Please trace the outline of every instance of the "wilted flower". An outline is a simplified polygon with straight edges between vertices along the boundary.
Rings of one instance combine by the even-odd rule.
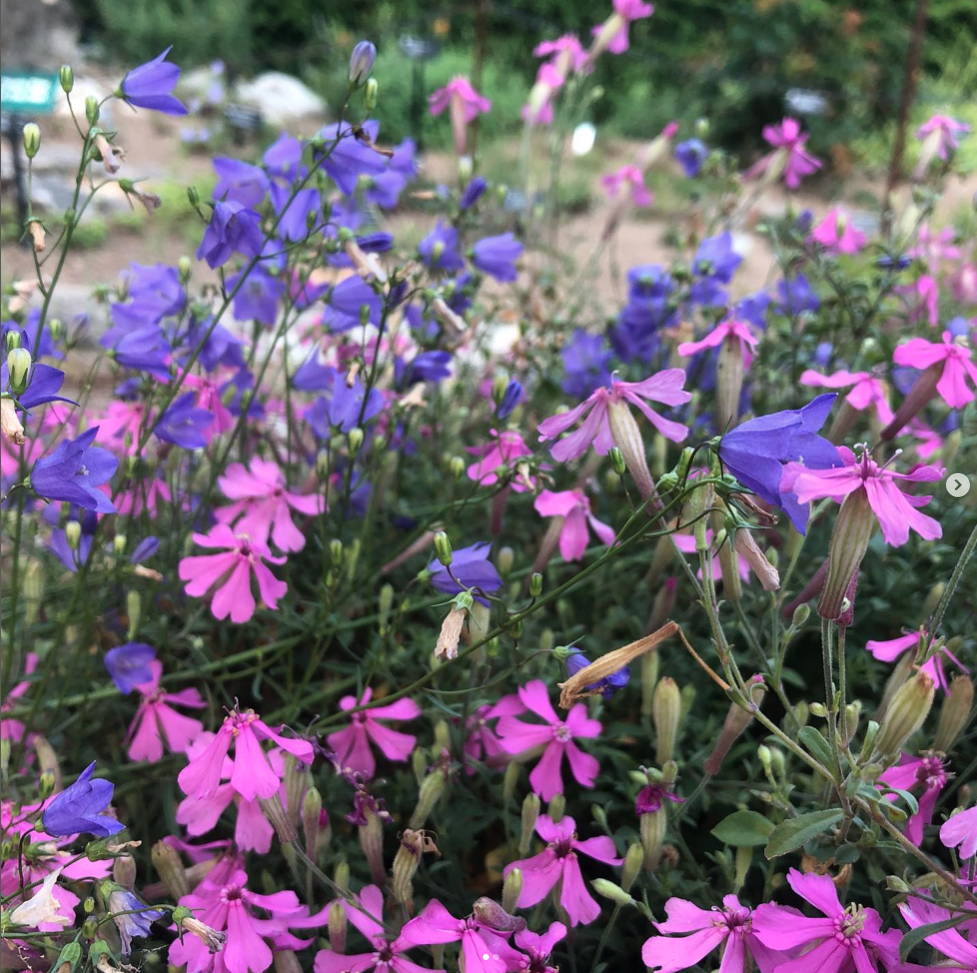
[[[9,922],[13,925],[37,928],[43,924],[68,925],[73,921],[73,914],[65,914],[61,911],[63,907],[54,893],[57,881],[64,868],[58,867],[48,873],[42,881],[39,889],[27,900],[21,903],[8,914]],[[74,913],[69,908],[68,913]]]

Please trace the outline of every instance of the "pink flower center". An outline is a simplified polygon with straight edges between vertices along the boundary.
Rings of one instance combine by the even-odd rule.
[[[242,889],[240,885],[231,885],[223,888],[220,893],[221,901],[228,902],[240,901]]]
[[[864,911],[860,906],[850,905],[844,914],[835,918],[835,940],[846,945],[853,946],[861,943],[860,933],[864,925],[865,919]]]
[[[562,743],[568,743],[572,738],[572,733],[569,727],[565,723],[561,722],[553,725],[553,737],[555,741]]]

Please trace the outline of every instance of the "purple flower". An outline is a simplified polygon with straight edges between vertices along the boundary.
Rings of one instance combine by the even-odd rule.
[[[108,908],[119,931],[123,958],[128,958],[131,953],[131,942],[133,938],[144,938],[150,935],[152,922],[161,918],[166,914],[162,911],[148,908],[131,892],[123,888],[114,888],[108,895]]]
[[[387,160],[380,154],[358,139],[348,123],[343,122],[326,126],[317,134],[325,143],[326,148],[331,150],[330,154],[322,159],[322,167],[344,195],[349,196],[353,194],[360,176],[378,176],[387,169]],[[379,125],[374,121],[367,121],[360,128],[371,141],[375,142],[378,135]]]
[[[446,225],[439,221],[435,227],[421,242],[418,247],[418,251],[422,260],[429,268],[451,272],[458,271],[464,266],[462,258],[458,251],[459,233],[453,226]]]
[[[364,306],[368,308],[368,321],[375,325],[379,324],[382,302],[373,289],[360,276],[349,276],[330,290],[327,300],[328,308],[332,313],[327,316],[329,329],[334,332],[344,331],[359,325],[361,310]]]
[[[112,329],[104,335],[100,342],[104,347],[114,340],[111,355],[122,367],[149,372],[165,382],[170,378],[169,358],[171,351],[162,329],[159,325],[152,324],[121,335],[118,327]]]
[[[219,201],[215,203],[211,222],[206,230],[196,255],[198,259],[205,259],[212,269],[222,266],[236,252],[253,258],[261,252],[263,241],[259,215],[236,201]]]
[[[15,394],[9,383],[8,364],[5,360],[0,367],[0,387],[4,392],[13,394],[17,401],[25,410],[55,401],[67,402],[73,405],[78,405],[74,401],[57,394],[62,386],[65,376],[59,369],[40,363],[32,362],[28,373],[26,386],[19,394]]]
[[[233,303],[233,314],[236,319],[242,321],[255,320],[272,327],[277,321],[279,302],[284,292],[284,286],[279,278],[272,276],[259,265],[252,269],[247,278],[235,295]],[[227,286],[230,290],[236,286],[243,276],[243,271],[227,280]]]
[[[161,416],[153,433],[160,439],[188,449],[200,449],[207,445],[207,438],[203,432],[214,422],[214,414],[209,410],[194,406],[195,393],[191,391],[178,397]]]
[[[578,399],[584,399],[596,389],[610,384],[611,376],[608,366],[613,354],[611,350],[607,348],[601,335],[592,335],[578,328],[561,352],[566,375],[561,386],[563,391],[568,395]]]
[[[472,261],[476,268],[502,282],[514,281],[518,278],[515,262],[521,255],[524,249],[523,245],[510,233],[484,238],[475,244],[472,251]]]
[[[785,463],[802,460],[809,469],[824,469],[842,466],[842,460],[835,446],[817,434],[826,420],[837,394],[827,392],[799,410],[786,410],[748,421],[724,435],[718,446],[719,457],[739,482],[768,502],[783,509],[799,532],[804,533],[809,513],[809,504],[800,504],[792,493],[779,490]]]
[[[154,59],[129,71],[120,85],[121,96],[131,105],[172,115],[187,115],[187,110],[181,102],[170,93],[176,84],[181,72],[179,67],[165,60],[172,47],[168,47]]]
[[[266,169],[271,176],[283,178],[291,182],[297,176],[303,150],[302,145],[298,139],[284,132],[263,154],[262,161]]]
[[[742,257],[734,252],[732,244],[732,236],[727,230],[720,234],[702,241],[693,260],[692,270],[695,278],[690,293],[689,300],[695,304],[716,306],[726,303],[726,289],[720,285],[729,283],[736,269],[742,261]]]
[[[213,371],[220,365],[242,368],[245,363],[242,348],[243,342],[219,323],[211,329],[211,317],[201,321],[192,321],[187,332],[187,347],[192,350],[199,345],[201,349],[197,361],[208,371]]]
[[[269,186],[269,180],[263,169],[240,160],[226,157],[215,157],[212,164],[218,175],[218,180],[213,191],[213,200],[231,200],[251,209],[257,209],[263,201]]]
[[[118,461],[109,451],[92,445],[98,431],[97,425],[73,440],[62,440],[52,453],[36,462],[29,478],[31,488],[42,498],[75,503],[87,510],[92,510],[102,513],[112,513],[116,510],[109,497],[97,487],[109,481],[117,469]]]
[[[477,176],[470,180],[460,198],[459,203],[459,209],[463,211],[468,210],[480,199],[487,189],[487,181],[483,178]]]
[[[336,376],[336,371],[333,367],[322,365],[319,361],[318,350],[314,350],[310,357],[296,370],[292,378],[294,388],[303,391],[316,391],[331,388]]]
[[[502,584],[502,580],[493,564],[488,560],[491,546],[488,542],[479,542],[471,546],[453,551],[451,563],[451,572],[465,588],[477,588],[490,593],[498,590]],[[462,589],[448,573],[447,568],[436,559],[431,561],[427,568],[431,575],[431,583],[437,590],[450,595],[458,594]],[[489,603],[480,595],[475,593],[474,598],[484,605]]]
[[[285,208],[291,194],[291,188],[272,183],[270,187],[270,196],[276,215],[280,216],[277,231],[278,236],[291,241],[303,240],[309,233],[309,214],[318,211],[321,205],[321,198],[317,189],[303,189],[298,191],[290,204]]]
[[[150,317],[157,324],[163,317],[177,315],[183,311],[186,301],[186,295],[177,268],[160,263],[153,266],[142,266],[133,262],[128,272],[128,292],[134,303],[138,305],[146,317]]]
[[[770,297],[766,292],[760,291],[742,298],[735,306],[731,318],[752,324],[756,327],[762,329],[766,327],[766,313],[770,303]]]
[[[321,396],[305,411],[305,418],[320,439],[328,439],[334,427],[345,433],[375,417],[383,409],[383,395],[377,388],[372,388],[364,406],[365,387],[357,376],[352,387],[348,388],[345,381],[339,379],[334,370],[318,366],[321,370],[317,373],[310,370],[303,377],[306,388],[313,382],[315,388],[324,388],[328,378],[327,372],[332,372],[332,383],[333,391],[331,397]]]
[[[775,308],[784,315],[795,316],[807,311],[817,311],[820,305],[818,298],[805,275],[799,273],[794,279],[782,279],[777,286],[778,302]]]
[[[685,800],[668,791],[660,784],[648,784],[638,793],[635,803],[635,812],[637,816],[656,812],[662,808],[665,799],[675,803],[684,803]]]
[[[419,353],[410,363],[405,365],[402,359],[398,358],[395,364],[396,378],[398,386],[405,388],[416,383],[432,381],[437,382],[451,375],[450,365],[452,360],[451,354],[446,351],[433,350]]]
[[[349,80],[351,85],[358,87],[365,83],[373,69],[377,53],[376,47],[372,42],[364,40],[357,43],[351,53],[349,69]]]
[[[709,150],[699,138],[692,138],[675,145],[674,156],[681,166],[686,176],[691,179],[699,175]]]
[[[503,420],[509,416],[523,398],[524,393],[524,389],[521,383],[516,380],[511,380],[507,386],[500,402],[496,409],[496,418]]]
[[[611,698],[615,691],[624,687],[628,684],[630,677],[630,668],[626,667],[592,684],[587,684],[586,689],[592,691],[599,691],[605,699]],[[575,647],[570,649],[572,654],[567,657],[565,662],[569,677],[573,676],[582,669],[591,664],[589,659]]]
[[[106,779],[92,779],[94,760],[79,776],[76,781],[52,799],[42,815],[43,831],[53,837],[64,837],[76,834],[90,834],[99,837],[105,837],[123,831],[124,825],[115,819],[102,813],[110,804],[115,786]]]
[[[371,183],[364,194],[366,199],[384,209],[392,209],[398,204],[400,194],[417,173],[417,164],[415,159],[416,143],[408,137],[395,148],[386,171],[372,178]]]
[[[103,659],[105,667],[114,683],[121,693],[128,694],[137,686],[150,681],[154,677],[149,663],[156,659],[156,650],[146,643],[130,642],[108,650]]]
[[[130,563],[137,564],[144,562],[154,555],[159,550],[159,541],[157,537],[150,535],[143,539],[136,547],[130,557]]]

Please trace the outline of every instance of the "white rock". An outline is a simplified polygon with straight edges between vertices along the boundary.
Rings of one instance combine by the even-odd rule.
[[[325,101],[298,79],[280,72],[266,72],[247,82],[241,82],[236,86],[234,94],[235,100],[260,110],[266,122],[274,126],[308,116],[324,116],[326,109]]]

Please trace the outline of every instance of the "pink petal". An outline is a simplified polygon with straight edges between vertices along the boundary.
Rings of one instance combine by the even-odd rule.
[[[619,866],[625,860],[617,855],[613,840],[607,836],[599,836],[574,843],[574,850],[585,854],[597,860],[613,866]]]
[[[250,586],[250,569],[247,560],[240,558],[227,582],[215,592],[210,608],[215,618],[223,619],[230,615],[231,621],[239,624],[250,620],[255,610],[255,603]]]
[[[372,719],[380,719],[402,721],[414,719],[422,715],[422,709],[414,700],[407,697],[404,697],[389,704],[376,707],[368,711],[368,717]]]
[[[241,726],[235,741],[235,753],[234,768],[231,778],[231,786],[248,801],[258,797],[265,799],[270,798],[278,789],[280,781],[269,765],[260,745],[259,740],[250,726]]]
[[[570,490],[555,492],[548,490],[543,490],[536,499],[534,503],[535,510],[542,516],[568,516],[574,509],[580,505],[580,496],[576,490]]]
[[[241,900],[231,903],[228,913],[227,930],[227,940],[221,953],[224,964],[231,973],[245,973],[249,970],[260,973],[268,969],[272,962],[272,952],[262,938],[256,932]]]
[[[566,518],[560,534],[559,545],[561,556],[565,562],[569,563],[581,560],[586,550],[589,537],[587,527],[586,515],[581,507],[577,506]]]
[[[135,762],[145,761],[154,763],[162,759],[164,749],[160,731],[156,716],[156,704],[149,703],[141,705],[130,728],[131,742],[128,751],[129,759]]]
[[[536,679],[519,688],[518,692],[520,700],[526,708],[550,724],[555,725],[562,722],[556,714],[550,701],[548,688],[543,681]]]
[[[578,859],[572,854],[563,860],[563,871],[560,903],[566,911],[573,927],[579,923],[588,924],[600,916],[601,908],[589,893],[582,877]]]
[[[235,844],[242,850],[252,850],[264,855],[270,851],[274,829],[265,816],[258,801],[251,801],[239,799],[237,803],[237,816],[234,835]]]
[[[334,752],[341,767],[361,774],[366,778],[372,778],[375,771],[375,761],[367,738],[365,725],[357,723],[343,730],[327,735],[327,743]]]
[[[176,821],[187,829],[187,833],[192,836],[199,836],[207,833],[215,827],[221,816],[234,798],[233,788],[228,784],[221,784],[212,798],[203,799],[190,796],[180,802],[176,811]]]
[[[220,780],[224,759],[227,755],[232,738],[231,728],[224,724],[209,745],[178,774],[178,782],[184,793],[203,799],[211,797],[216,793]]]
[[[670,934],[691,932],[711,927],[716,917],[716,912],[709,910],[705,910],[686,900],[676,897],[672,897],[667,900],[664,907],[667,917],[665,922],[654,922],[655,928],[661,933]]]
[[[588,788],[593,787],[599,772],[599,761],[594,757],[581,751],[572,741],[565,745],[566,754],[574,777],[581,786]]]
[[[454,942],[461,939],[463,923],[453,917],[437,899],[429,901],[419,915],[407,922],[401,931],[399,939],[416,946]]]
[[[284,596],[288,590],[286,583],[276,578],[265,564],[260,560],[255,558],[252,565],[262,600],[269,609],[276,610],[278,599]]]
[[[396,731],[386,727],[374,720],[368,720],[366,724],[366,731],[374,742],[388,759],[402,762],[408,760],[416,745],[416,737],[411,735]]]
[[[642,948],[642,958],[646,966],[652,969],[660,969],[660,973],[674,973],[694,966],[717,947],[728,934],[728,930],[713,926],[683,937],[672,938],[661,936],[653,936],[646,940]]]
[[[843,910],[840,903],[836,886],[830,876],[811,873],[803,873],[792,867],[788,872],[787,879],[793,891],[827,916],[832,918],[842,914]]]
[[[563,793],[563,788],[561,772],[562,758],[565,745],[552,741],[547,747],[538,763],[530,774],[529,780],[534,791],[545,801],[551,800],[555,795]]]
[[[519,908],[528,908],[542,901],[559,880],[562,872],[562,865],[552,849],[547,848],[536,856],[511,864],[505,871],[506,875],[513,867],[520,867],[523,878],[523,886],[517,903]]]

